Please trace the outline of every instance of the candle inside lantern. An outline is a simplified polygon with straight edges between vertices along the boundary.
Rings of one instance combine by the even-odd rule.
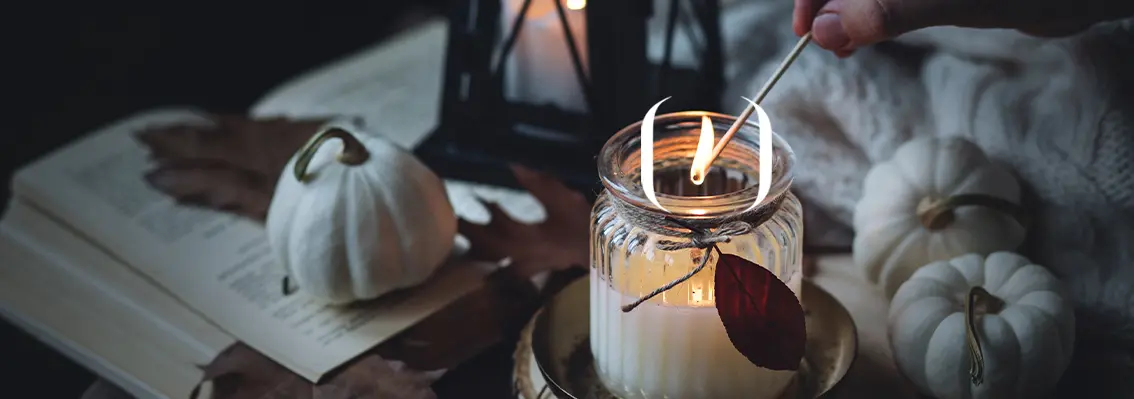
[[[622,398],[778,398],[793,379],[796,372],[771,370],[755,366],[731,344],[715,306],[715,253],[702,271],[625,313],[621,307],[693,271],[708,252],[698,248],[661,250],[656,245],[661,240],[688,241],[635,222],[643,218],[625,218],[628,207],[658,210],[644,194],[629,190],[626,168],[615,172],[616,166],[642,159],[641,154],[624,151],[629,135],[637,132],[634,125],[615,135],[600,154],[600,172],[607,187],[596,203],[592,230],[591,317],[591,347],[598,375],[609,391]],[[759,167],[777,167],[773,179],[779,185],[765,203],[780,201],[776,214],[747,234],[736,236],[717,246],[723,253],[734,254],[767,268],[799,296],[802,282],[800,273],[802,213],[798,200],[785,189],[790,182],[791,153],[782,140],[776,140],[776,154],[789,162],[756,159],[751,129],[742,130],[718,161],[723,167],[699,175],[707,177],[698,185],[686,168],[708,167],[703,149],[713,146],[714,124],[702,113],[690,112],[658,116],[654,186],[671,200],[665,207],[670,217],[690,221],[705,217],[718,217],[746,210],[756,197],[753,181]],[[729,117],[717,116],[714,122],[731,124]]]
[[[510,55],[504,61],[504,96],[508,101],[535,104],[552,104],[569,111],[583,112],[587,111],[585,97],[574,68],[569,45],[556,9],[555,0],[532,0]],[[577,48],[584,71],[587,67],[587,50],[585,8],[586,0],[565,0],[563,4],[568,26]],[[515,20],[521,11],[525,0],[504,0],[501,19],[502,31],[505,37],[512,32]]]

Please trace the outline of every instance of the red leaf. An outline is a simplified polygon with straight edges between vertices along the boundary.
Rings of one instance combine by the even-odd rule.
[[[735,255],[722,254],[716,263],[715,280],[715,300],[717,309],[728,336],[735,348],[755,365],[772,370],[797,370],[804,353],[806,342],[806,327],[803,309],[795,294],[771,272],[763,267]]]

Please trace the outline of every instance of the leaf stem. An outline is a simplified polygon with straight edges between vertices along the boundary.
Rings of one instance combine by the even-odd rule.
[[[977,286],[971,288],[968,292],[965,304],[965,315],[966,319],[965,328],[968,349],[970,353],[970,379],[975,386],[981,385],[983,381],[985,363],[980,339],[976,325],[976,316],[980,307],[979,313],[996,313],[1004,306],[1003,300],[994,296],[982,287]]]
[[[369,159],[370,154],[365,147],[355,136],[340,127],[330,127],[314,135],[298,152],[298,157],[294,166],[293,173],[296,179],[301,182],[307,181],[310,177],[307,173],[308,166],[319,148],[329,139],[339,139],[343,144],[343,148],[336,158],[340,163],[351,166],[360,164]]]
[[[955,209],[967,206],[979,206],[989,208],[1006,214],[1012,217],[1024,227],[1027,223],[1027,218],[1022,208],[1017,204],[999,197],[985,194],[959,194],[939,200],[926,197],[918,204],[916,212],[919,220],[924,227],[930,230],[939,230],[949,226],[955,221]]]

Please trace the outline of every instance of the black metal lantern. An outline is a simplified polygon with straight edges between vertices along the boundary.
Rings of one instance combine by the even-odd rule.
[[[595,157],[604,142],[619,129],[641,118],[651,105],[665,97],[673,97],[664,107],[671,110],[688,109],[718,111],[723,85],[723,67],[719,0],[552,0],[459,0],[450,13],[440,121],[437,130],[417,149],[417,155],[443,177],[506,186],[516,186],[507,165],[519,163],[555,174],[571,186],[589,191],[597,185]],[[675,38],[679,33],[696,46],[697,61],[693,67],[676,67],[671,61]],[[662,27],[663,54],[652,62],[647,53],[655,1],[665,9],[652,24]]]

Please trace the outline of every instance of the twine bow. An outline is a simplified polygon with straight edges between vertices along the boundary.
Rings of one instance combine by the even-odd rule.
[[[688,280],[702,270],[706,266],[712,251],[716,251],[718,255],[722,254],[716,244],[729,242],[732,237],[748,234],[752,231],[753,227],[750,223],[738,220],[725,223],[715,229],[704,229],[684,224],[680,221],[672,218],[667,218],[667,221],[681,226],[689,230],[688,241],[659,240],[656,245],[657,250],[676,250],[693,248],[706,249],[697,267],[685,275],[666,284],[629,304],[622,306],[622,311],[627,312],[631,311],[644,302]]]

